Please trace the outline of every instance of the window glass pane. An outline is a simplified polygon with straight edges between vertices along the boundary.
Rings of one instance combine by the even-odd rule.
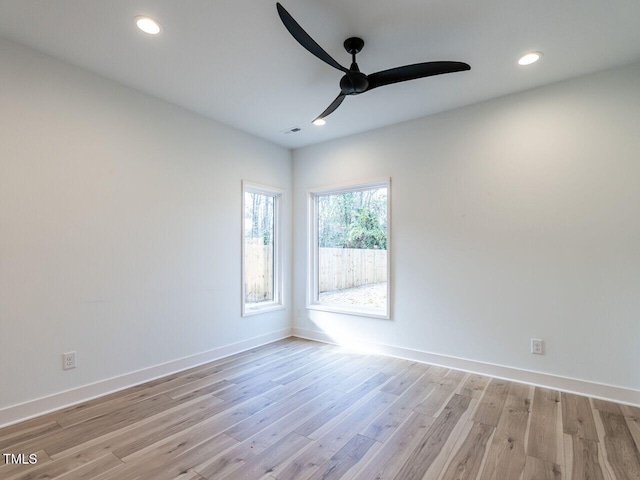
[[[244,300],[246,304],[258,304],[264,302],[272,302],[276,300],[274,294],[275,226],[274,218],[275,202],[275,196],[245,191],[244,226],[244,262],[245,296]]]
[[[355,191],[317,195],[316,200],[317,230],[317,289],[315,301],[319,304],[363,308],[387,311],[387,284],[388,278],[387,265],[387,187],[377,187]]]

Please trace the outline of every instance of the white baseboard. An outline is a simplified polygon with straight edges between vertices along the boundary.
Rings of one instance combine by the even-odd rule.
[[[369,351],[380,354],[460,370],[533,385],[620,403],[640,407],[640,391],[627,388],[566,377],[477,361],[378,343],[363,343],[361,345]],[[293,336],[326,343],[337,344],[327,333],[293,327]]]
[[[333,344],[337,343],[325,333],[294,327],[217,348],[194,355],[79,387],[8,407],[0,409],[0,428],[80,403],[162,377],[292,336]],[[503,379],[545,387],[592,397],[640,407],[640,391],[621,387],[498,365],[384,344],[370,343],[368,345],[370,351],[384,355],[481,374]]]
[[[6,426],[77,404],[143,383],[235,354],[266,344],[292,336],[292,328],[287,328],[272,333],[252,338],[197,354],[97,382],[4,408],[0,410],[0,428]]]

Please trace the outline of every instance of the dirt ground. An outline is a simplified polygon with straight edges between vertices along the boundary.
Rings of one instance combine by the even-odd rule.
[[[319,301],[322,303],[329,303],[339,305],[353,305],[374,308],[378,308],[382,309],[386,308],[387,296],[387,282],[377,284],[361,286],[348,289],[326,292],[319,294]]]

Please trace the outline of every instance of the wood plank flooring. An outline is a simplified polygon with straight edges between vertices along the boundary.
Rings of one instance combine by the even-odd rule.
[[[103,480],[165,479],[200,480],[212,479],[231,480],[378,480],[640,480],[640,409],[594,399],[393,358],[349,353],[336,346],[289,338],[34,419],[0,430],[0,476],[1,480],[72,479]],[[28,464],[30,453],[38,456],[36,464]]]

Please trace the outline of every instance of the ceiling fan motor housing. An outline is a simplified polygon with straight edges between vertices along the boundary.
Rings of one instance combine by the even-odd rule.
[[[369,83],[366,75],[358,71],[350,71],[341,78],[340,83],[341,92],[346,95],[351,95],[361,93],[367,90]]]
[[[352,55],[352,63],[349,70],[346,74],[340,81],[341,92],[346,95],[351,95],[361,93],[367,90],[369,83],[366,75],[361,73],[355,59],[356,54],[360,52],[364,45],[364,40],[358,37],[350,37],[344,41],[343,46],[348,53]]]

